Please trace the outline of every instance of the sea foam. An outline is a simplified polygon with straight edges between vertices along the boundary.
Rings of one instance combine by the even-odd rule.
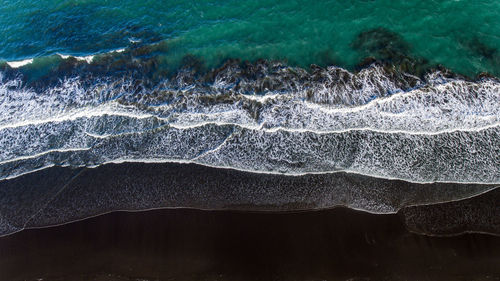
[[[446,75],[436,70],[422,79],[409,74],[394,72],[386,67],[373,65],[354,74],[339,67],[315,68],[310,72],[278,63],[268,62],[252,66],[251,76],[239,65],[230,63],[212,73],[213,81],[203,81],[187,69],[182,69],[175,75],[148,85],[134,77],[98,76],[89,81],[77,76],[62,79],[58,84],[40,89],[25,87],[19,79],[1,79],[0,128],[0,178],[10,178],[54,165],[73,166],[94,166],[112,162],[134,161],[173,162],[179,161],[255,172],[294,175],[313,173],[349,172],[383,178],[398,179],[415,182],[499,183],[500,83],[492,78],[472,81]]]

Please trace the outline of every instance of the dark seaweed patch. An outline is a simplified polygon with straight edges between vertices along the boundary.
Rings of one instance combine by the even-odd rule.
[[[373,56],[380,60],[399,61],[408,56],[410,52],[410,46],[399,34],[381,27],[361,32],[351,44],[354,49],[360,51],[366,56]]]
[[[345,65],[339,57],[334,51],[330,49],[327,49],[322,51],[317,54],[318,60],[318,61],[322,63],[319,65],[324,66],[329,66],[334,65],[336,66]]]
[[[204,61],[199,57],[191,54],[186,54],[181,60],[181,64],[183,68],[186,68],[191,70],[197,73],[200,73],[207,70],[207,68]]]
[[[169,47],[165,40],[161,42],[148,45],[132,44],[122,52],[114,52],[96,55],[91,63],[71,57],[65,59],[55,56],[36,59],[33,63],[16,69],[11,68],[6,64],[0,65],[4,78],[22,77],[24,85],[41,90],[59,84],[62,79],[78,76],[84,85],[91,86],[102,78],[114,80],[124,78],[140,82],[141,87],[155,89],[162,80],[169,79],[171,85],[180,89],[197,85],[209,92],[214,91],[209,87],[215,82],[229,90],[241,94],[260,94],[270,91],[277,93],[304,89],[318,83],[327,83],[334,76],[338,84],[347,84],[350,80],[346,71],[341,69],[327,69],[318,65],[311,65],[309,69],[291,67],[283,62],[260,59],[252,62],[235,59],[228,59],[219,68],[209,69],[202,58],[188,53],[177,63],[168,60]],[[360,71],[374,64],[382,65],[384,74],[397,83],[401,89],[414,88],[420,79],[406,75],[410,73],[425,81],[425,74],[438,69],[444,77],[466,79],[439,65],[432,65],[424,59],[405,54],[410,48],[395,34],[379,28],[375,31],[362,33],[352,45],[377,52],[386,42],[390,47],[380,51],[383,54],[396,54],[389,59],[382,59],[375,57],[367,57],[358,64],[356,70]],[[491,78],[485,73],[475,79]],[[496,53],[491,50],[483,48],[486,54]],[[358,88],[363,85],[353,85]],[[391,40],[397,42],[389,44]],[[248,108],[256,108],[252,105]]]
[[[166,69],[167,65],[160,55],[168,50],[166,43],[153,44],[155,45],[137,46],[131,47],[120,53],[116,52],[98,55],[97,54],[91,64],[84,61],[80,61],[72,57],[63,60],[55,67],[35,82],[36,86],[51,85],[58,82],[61,77],[71,77],[78,76],[82,78],[92,80],[93,77],[119,77],[128,76],[137,79],[144,79],[152,82],[156,82],[163,78],[168,74]],[[28,76],[31,73],[22,73]]]
[[[472,51],[477,55],[484,58],[489,60],[493,60],[499,55],[497,49],[492,47],[481,41],[478,37],[475,37],[469,40],[462,40],[465,47]]]
[[[477,57],[482,60],[486,60],[493,68],[496,73],[500,72],[500,52],[498,49],[491,46],[482,41],[479,37],[475,37],[470,39],[465,39],[459,40],[462,46],[463,46],[470,51]]]
[[[412,55],[411,50],[411,46],[397,33],[382,27],[376,28],[361,32],[351,43],[351,47],[361,53],[364,58],[354,67],[358,71],[376,62],[379,62],[386,65],[396,66],[399,71],[416,75],[422,78],[425,73],[427,73],[436,66],[431,64],[427,59]]]

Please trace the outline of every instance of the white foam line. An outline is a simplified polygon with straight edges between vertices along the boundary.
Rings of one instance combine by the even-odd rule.
[[[359,112],[370,108],[375,107],[380,104],[380,105],[396,100],[394,99],[410,97],[415,95],[415,92],[422,92],[422,89],[429,85],[421,87],[407,91],[401,91],[385,97],[378,97],[364,104],[356,106],[352,106],[336,108],[336,107],[321,105],[323,104],[314,103],[304,100],[304,104],[309,108],[318,109],[326,113],[350,113]],[[444,91],[447,85],[456,82],[463,82],[469,84],[480,85],[483,83],[477,82],[470,82],[462,80],[452,80],[444,83],[433,86],[432,88],[436,90],[442,90]]]
[[[315,172],[287,173],[271,171],[253,170],[223,165],[218,166],[193,160],[197,157],[190,159],[152,159],[154,158],[146,159],[133,159],[119,158],[93,165],[85,165],[85,164],[73,166],[71,167],[79,167],[96,168],[103,165],[110,164],[137,163],[152,163],[163,164],[167,163],[188,164],[194,164],[217,169],[227,169],[257,174],[277,175],[284,176],[297,177],[311,175],[325,175],[330,174],[345,173],[387,180],[397,180],[417,184],[433,184],[437,183],[452,184],[466,184],[489,185],[498,185],[500,182],[483,182],[461,181],[418,181],[402,178],[390,177],[367,173],[346,169]],[[16,178],[28,174],[41,170],[55,166],[55,164],[50,164],[33,170],[2,178],[0,178],[0,181]],[[59,165],[65,167],[70,165]]]
[[[80,118],[88,118],[106,116],[104,115],[115,116],[128,117],[140,119],[153,118],[151,117],[161,119],[160,117],[150,114],[134,114],[130,112],[116,111],[109,107],[102,108],[98,108],[91,110],[83,110],[71,112],[66,114],[50,118],[45,119],[33,120],[26,120],[21,122],[15,123],[7,124],[0,126],[0,130],[22,127],[36,125],[42,125],[48,123],[55,123],[69,121],[74,121]]]
[[[16,229],[14,231],[3,234],[0,234],[0,238],[9,236],[24,230],[52,228],[86,220],[105,215],[118,212],[133,213],[145,212],[159,210],[177,210],[179,209],[209,211],[209,212],[224,211],[249,211],[245,209],[229,208],[222,207],[216,208],[210,208],[182,206],[177,207],[173,206],[165,206],[163,207],[140,208],[120,209],[116,209],[102,212],[92,215],[67,221],[68,222],[57,223],[40,226],[28,226],[26,225],[20,228],[14,227]],[[301,212],[308,211],[327,210],[337,208],[346,208],[354,210],[377,215],[391,214],[395,214],[398,212],[377,212],[369,210],[365,210],[360,208],[352,207],[349,205],[342,204],[338,204],[330,207],[317,207],[306,209],[280,210],[265,210],[267,209],[251,211],[254,212],[260,212],[264,213],[269,212],[281,212],[285,213],[290,212]],[[254,206],[259,207],[257,204]]]
[[[365,131],[377,133],[390,134],[425,135],[436,135],[459,132],[478,132],[494,128],[500,126],[500,122],[478,127],[470,128],[458,128],[430,131],[387,130],[368,127],[350,128],[334,130],[318,130],[303,128],[288,128],[279,126],[270,128],[264,128],[265,122],[258,125],[252,125],[229,122],[220,122],[206,121],[185,125],[173,123],[169,123],[168,126],[176,129],[193,129],[211,125],[220,126],[237,126],[246,129],[264,131],[262,132],[272,133],[280,131],[295,133],[311,133],[323,135],[328,134],[340,134],[352,132]],[[128,112],[119,111],[115,111],[109,108],[104,108],[97,110],[87,110],[75,112],[52,118],[37,120],[31,120],[0,126],[0,130],[16,128],[37,125],[42,125],[48,123],[55,123],[69,121],[74,121],[81,118],[101,117],[106,115],[111,116],[118,116],[142,119],[153,118],[164,121],[169,120],[152,114],[136,114]],[[93,137],[104,138],[109,135],[100,136],[96,135]]]
[[[229,136],[225,138],[223,142],[222,142],[214,148],[206,151],[192,159],[192,161],[196,161],[196,160],[204,157],[207,155],[212,154],[215,152],[219,151],[229,140],[229,139],[233,138],[234,134],[234,130]]]
[[[98,53],[85,56],[79,56],[69,55],[57,53],[54,55],[59,55],[62,59],[66,59],[70,57],[73,57],[79,61],[84,61],[90,64],[93,60],[96,55],[107,54],[116,53],[120,53],[124,52],[127,48],[122,48],[114,50],[104,53]],[[33,63],[34,58],[38,58],[36,57],[32,58],[26,59],[25,60],[13,61],[6,61],[6,62],[10,67],[14,68],[18,68],[23,66],[29,64]]]
[[[229,208],[222,207],[216,208],[201,208],[185,206],[181,206],[177,207],[173,206],[164,206],[139,209],[141,208],[120,209],[116,209],[95,214],[81,218],[70,220],[66,222],[45,225],[43,226],[29,226],[25,225],[21,228],[14,227],[14,231],[2,234],[0,234],[0,238],[9,236],[24,230],[37,229],[51,228],[65,225],[93,218],[117,212],[133,213],[153,211],[157,210],[180,209],[189,209],[205,211],[249,211],[245,209]],[[281,210],[277,210],[273,209],[269,210],[265,209],[250,211],[255,212],[269,213],[274,212],[284,213],[325,210],[329,210],[337,208],[346,208],[366,213],[377,215],[396,214],[407,206],[401,206],[395,211],[375,211],[352,206],[349,204],[336,204],[331,206],[307,208],[305,209]],[[500,236],[498,233],[479,231],[466,231],[450,234],[433,234],[422,232],[418,232],[408,229],[410,232],[426,236],[441,237],[449,237],[458,236],[467,233],[476,233],[495,236]],[[465,198],[456,200],[457,201],[472,199],[472,198],[487,193],[485,192],[480,194]],[[487,192],[493,191],[496,187],[488,190]],[[448,202],[449,201],[435,203],[440,204]],[[260,206],[256,204],[256,208]]]
[[[33,58],[29,58],[31,59],[27,59],[18,61],[9,61],[5,62],[11,67],[14,68],[18,68],[25,65],[33,63]]]
[[[56,54],[62,58],[62,59],[66,59],[70,57],[74,57],[70,55],[66,55],[58,53]]]
[[[90,64],[92,61],[95,55],[81,56],[66,55],[57,53],[57,55],[61,57],[62,59],[66,59],[70,57],[72,57],[79,61],[85,61]]]
[[[105,54],[120,53],[124,52],[127,49],[125,48],[119,48],[121,49],[112,50],[108,52],[103,53],[99,53],[85,56],[72,56],[73,57],[80,61],[85,61],[90,64],[96,56]],[[70,57],[70,55],[63,55],[59,54],[62,58],[66,58]]]
[[[94,55],[90,55],[88,56],[82,56],[84,57],[75,56],[76,59],[80,61],[85,61],[90,64],[93,60],[94,59]]]
[[[257,126],[241,125],[241,124],[226,122],[202,122],[192,125],[187,125],[169,124],[170,127],[178,129],[188,129],[197,128],[209,125],[224,126],[237,126],[245,129],[262,131],[272,133],[282,131],[296,133],[311,133],[323,135],[328,134],[338,134],[361,131],[365,131],[377,133],[390,134],[398,134],[421,135],[435,135],[459,132],[478,132],[498,127],[500,123],[496,123],[486,126],[474,128],[459,128],[444,130],[440,130],[431,132],[421,131],[390,130],[383,130],[369,127],[353,128],[338,130],[332,130],[326,131],[297,128],[287,128],[283,127],[263,128],[264,124]]]
[[[430,202],[422,203],[405,205],[404,207],[407,208],[423,206],[429,206],[447,203],[452,203],[461,201],[474,198],[475,197],[480,196],[497,189],[500,188],[500,186],[497,186],[493,185],[489,188],[472,194],[466,197],[453,199],[442,201]]]
[[[5,177],[0,179],[0,181],[5,180],[9,180],[29,174],[46,169],[52,167],[57,166],[54,164],[48,164],[50,165],[40,167],[33,170],[24,172],[17,174]]]
[[[276,98],[282,97],[286,94],[274,94],[256,95],[249,95],[241,94],[238,96],[240,96],[249,100],[258,101],[256,102],[264,103],[268,101]]]
[[[111,138],[111,137],[125,135],[125,134],[121,133],[123,134],[111,135],[112,134],[99,135],[87,132],[83,132],[87,135],[94,138],[102,139]]]
[[[87,148],[77,148],[57,149],[52,149],[42,152],[32,155],[22,156],[8,160],[0,161],[0,165],[1,165],[18,161],[21,161],[33,159],[44,155],[56,152],[61,153],[70,152],[87,151],[93,148],[89,147],[85,147]]]
[[[438,183],[461,184],[495,185],[500,184],[500,182],[470,182],[448,181],[414,181],[407,179],[391,177],[386,177],[378,175],[345,169],[332,171],[311,172],[295,173],[286,173],[270,171],[253,170],[223,165],[222,166],[218,166],[192,160],[176,159],[129,159],[120,158],[108,161],[98,165],[86,166],[92,168],[107,164],[138,163],[161,163],[195,164],[213,168],[224,169],[228,169],[258,174],[266,174],[296,177],[310,175],[319,175],[328,174],[345,173],[358,175],[388,180],[398,180],[418,184],[431,184]]]
[[[270,171],[264,171],[245,169],[228,166],[218,166],[196,161],[204,155],[208,154],[207,152],[212,152],[218,150],[229,140],[232,135],[228,136],[222,143],[215,148],[210,150],[192,159],[187,160],[183,159],[116,159],[98,164],[90,167],[95,167],[106,164],[111,163],[137,162],[148,163],[174,163],[197,164],[215,168],[225,168],[254,173],[273,174],[291,176],[301,176],[311,174],[326,174],[342,172],[350,173],[391,180],[401,180],[414,183],[421,184],[440,182],[441,183],[488,184],[497,184],[500,182],[469,182],[447,181],[413,181],[408,179],[382,176],[370,173],[364,173],[347,169],[343,170],[313,172],[291,173],[274,172]],[[92,149],[90,148],[86,148],[84,149],[51,150],[34,155],[17,158],[0,162],[1,164],[29,159],[53,152],[78,151]],[[90,136],[98,138],[116,137],[120,135],[96,135],[89,133],[85,133]],[[201,124],[197,126],[191,126],[187,128],[195,128],[208,125],[214,123],[208,123],[204,124]],[[15,178],[23,174],[10,176],[7,178]],[[218,125],[233,125],[235,124],[226,123]],[[183,129],[187,127],[177,127]],[[81,167],[86,166],[83,163]]]
[[[159,129],[160,128],[167,126],[169,125],[167,124],[163,125],[161,125],[156,127],[148,128],[141,131],[133,131],[125,132],[114,134],[106,134],[100,135],[92,133],[87,132],[83,132],[90,137],[98,139],[104,139],[121,137],[144,133]]]

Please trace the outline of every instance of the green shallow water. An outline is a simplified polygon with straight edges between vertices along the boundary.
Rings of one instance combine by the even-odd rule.
[[[58,1],[50,0],[36,1],[1,1],[0,11],[0,59],[15,60],[60,53],[78,55],[94,54],[128,46],[131,41],[148,44],[164,40],[168,44],[167,60],[174,62],[189,53],[203,58],[207,66],[214,66],[227,57],[254,60],[259,58],[285,60],[293,65],[307,66],[313,63],[322,65],[331,64],[352,68],[364,57],[378,54],[372,50],[354,49],[353,42],[361,32],[381,27],[395,33],[400,41],[406,42],[408,55],[424,58],[434,64],[442,64],[460,73],[471,75],[484,71],[500,75],[500,25],[498,21],[500,10],[500,0],[479,0],[475,1],[453,0],[393,1],[389,0],[309,1],[302,0],[286,1],[255,0],[243,1],[73,1]]]

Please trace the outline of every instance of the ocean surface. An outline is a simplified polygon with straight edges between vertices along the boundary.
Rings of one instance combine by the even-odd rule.
[[[0,12],[0,59],[11,61],[49,56],[57,53],[69,55],[86,56],[127,47],[132,43],[150,44],[163,41],[167,43],[166,64],[177,64],[186,53],[199,56],[211,67],[219,64],[226,58],[284,60],[293,65],[307,67],[311,64],[330,65],[352,68],[365,56],[384,57],[390,55],[381,49],[386,48],[396,52],[404,52],[427,60],[432,64],[441,64],[457,72],[470,75],[485,71],[498,75],[500,71],[500,28],[498,24],[499,2],[490,0],[467,1],[453,0],[393,1],[389,0],[309,1],[302,0],[286,1],[255,0],[249,1],[128,1],[74,1],[49,0],[35,1],[1,1]],[[364,31],[369,43],[360,45],[360,36]],[[385,32],[371,35],[365,33],[380,28]],[[390,45],[385,47],[380,45],[380,41]]]
[[[0,14],[0,236],[27,228],[55,225],[116,210],[189,207],[200,209],[221,209],[289,211],[343,206],[378,214],[405,213],[406,226],[417,232],[440,235],[474,232],[500,234],[499,205],[490,202],[463,212],[464,220],[454,220],[461,227],[451,228],[445,223],[427,225],[438,219],[411,208],[470,199],[479,195],[491,198],[500,184],[500,48],[500,1],[355,1],[1,1]]]

